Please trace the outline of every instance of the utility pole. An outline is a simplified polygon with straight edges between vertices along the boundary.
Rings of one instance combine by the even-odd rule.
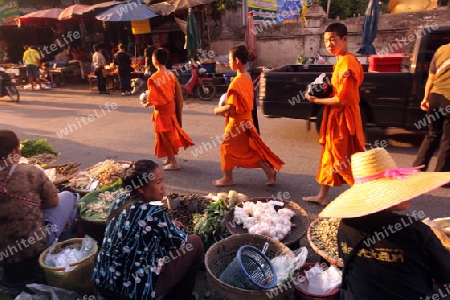
[[[331,0],[328,0],[327,5],[327,11],[326,9],[327,16],[327,20],[329,17],[329,13]]]

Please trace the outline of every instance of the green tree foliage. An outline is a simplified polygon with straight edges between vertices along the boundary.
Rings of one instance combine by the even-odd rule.
[[[236,5],[235,0],[217,0],[211,3],[212,7],[212,12],[211,16],[213,20],[220,20],[222,14],[224,10],[229,8],[236,9]]]
[[[365,12],[368,6],[369,0],[331,0],[330,5],[329,18],[333,19],[339,16],[340,19],[345,19],[354,15],[358,16],[359,13],[362,16]],[[389,0],[382,0],[380,7],[381,11],[385,13],[388,12],[387,7]],[[320,3],[326,12],[328,0],[320,0]]]

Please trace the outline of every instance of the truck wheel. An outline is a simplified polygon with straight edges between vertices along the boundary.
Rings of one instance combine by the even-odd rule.
[[[324,107],[321,107],[318,113],[315,121],[315,125],[317,133],[321,132],[320,131],[321,123],[322,123]],[[360,107],[360,111],[362,122],[364,135],[364,139],[366,140],[367,143],[366,124],[367,120],[365,116],[364,110]]]

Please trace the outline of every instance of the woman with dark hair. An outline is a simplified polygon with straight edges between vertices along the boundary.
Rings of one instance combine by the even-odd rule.
[[[118,73],[122,92],[122,96],[129,95],[131,95],[131,59],[129,55],[125,52],[125,45],[121,44],[119,44],[118,49],[119,47],[119,51],[114,55],[114,59],[115,63],[118,67]]]
[[[8,253],[0,258],[0,263],[4,265],[20,263],[30,260],[36,257],[58,238],[60,241],[70,237],[77,211],[77,196],[67,191],[60,193],[41,168],[31,165],[19,163],[21,157],[20,150],[20,141],[14,132],[9,130],[0,130],[0,214],[2,238],[0,240],[0,253]]]
[[[144,107],[155,106],[154,112],[152,116],[152,120],[155,126],[155,141],[154,145],[155,149],[155,156],[159,158],[164,157],[168,157],[162,170],[179,170],[180,166],[176,160],[176,156],[180,147],[187,148],[194,145],[191,139],[185,131],[181,128],[182,124],[182,118],[183,99],[180,85],[174,74],[168,70],[165,66],[168,60],[168,52],[164,49],[160,48],[155,50],[152,57],[152,61],[157,70],[148,80],[148,95],[147,102],[142,104]]]
[[[229,186],[233,185],[232,171],[234,167],[251,168],[262,168],[268,179],[266,185],[274,185],[276,178],[276,170],[280,170],[284,162],[270,150],[261,139],[253,123],[252,115],[254,95],[253,83],[251,77],[246,69],[249,54],[245,46],[241,45],[231,49],[229,53],[229,63],[232,70],[237,71],[237,75],[230,84],[226,95],[227,99],[225,105],[214,109],[216,115],[222,115],[226,117],[226,124],[224,136],[220,149],[222,164],[222,169],[225,174],[221,179],[212,181],[212,184],[218,187],[223,186]]]
[[[200,237],[193,235],[189,235],[183,230],[183,226],[180,222],[171,220],[165,210],[153,201],[162,201],[165,192],[164,177],[158,165],[153,160],[138,160],[126,173],[123,179],[122,187],[127,191],[118,196],[110,213],[103,243],[98,255],[92,278],[100,292],[104,296],[111,299],[157,299],[171,291],[171,299],[190,299],[195,283],[196,275],[204,257],[204,248]]]

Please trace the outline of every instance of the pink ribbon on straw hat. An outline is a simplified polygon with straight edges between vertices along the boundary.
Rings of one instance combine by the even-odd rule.
[[[420,165],[420,166],[409,168],[399,168],[387,170],[374,175],[357,177],[354,177],[354,183],[356,184],[360,184],[383,178],[394,179],[402,179],[409,175],[419,172],[417,171],[425,166],[424,165]]]

